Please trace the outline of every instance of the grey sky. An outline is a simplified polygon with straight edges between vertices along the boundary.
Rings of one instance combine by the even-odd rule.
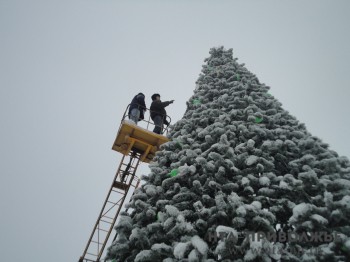
[[[0,209],[0,239],[1,261],[24,261],[49,262],[76,261],[82,252],[118,165],[120,156],[111,149],[124,109],[134,95],[141,91],[146,94],[148,106],[154,92],[160,93],[163,100],[175,99],[175,103],[169,106],[168,112],[175,121],[181,118],[185,110],[185,102],[191,96],[204,59],[211,47],[223,45],[234,50],[234,56],[264,83],[271,87],[271,93],[282,102],[285,109],[305,123],[309,131],[322,139],[341,155],[350,156],[349,125],[350,23],[350,1],[202,1],[115,1],[110,0],[58,1],[37,1],[0,0],[0,155]],[[147,173],[147,167],[143,166],[140,173]]]

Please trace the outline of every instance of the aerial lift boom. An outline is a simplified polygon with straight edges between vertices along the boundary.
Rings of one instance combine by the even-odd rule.
[[[117,171],[114,177],[106,198],[103,205],[83,253],[78,262],[100,262],[105,248],[114,226],[123,207],[125,201],[128,195],[133,194],[134,190],[140,185],[140,179],[135,175],[140,162],[149,163],[153,158],[160,145],[168,141],[167,137],[152,132],[148,130],[153,124],[150,119],[141,121],[140,126],[131,121],[126,119],[129,105],[126,110],[122,119],[120,127],[116,138],[113,144],[112,149],[119,152],[123,155]],[[171,120],[167,115],[169,124]],[[163,133],[167,132],[166,128]]]

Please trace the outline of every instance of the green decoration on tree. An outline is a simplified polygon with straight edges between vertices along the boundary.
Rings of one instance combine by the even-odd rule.
[[[263,117],[256,117],[255,120],[256,123],[261,123],[263,121]]]
[[[193,105],[200,105],[201,103],[202,102],[198,99],[193,99],[192,101]]]
[[[170,176],[173,177],[177,175],[178,173],[178,169],[174,169],[170,172]]]
[[[236,75],[237,81],[240,81],[240,75],[238,74]]]

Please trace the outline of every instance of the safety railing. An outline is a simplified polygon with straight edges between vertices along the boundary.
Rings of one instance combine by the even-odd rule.
[[[147,108],[141,108],[138,110],[144,110],[144,119],[138,119],[140,120],[136,123],[132,120],[130,119],[129,115],[129,111],[131,104],[129,104],[126,109],[124,113],[123,117],[121,121],[122,123],[124,120],[128,120],[133,122],[137,125],[141,127],[150,131],[153,131],[156,126],[151,118],[151,113],[154,112]],[[171,122],[171,118],[167,115],[163,116],[165,121],[163,121],[163,124],[164,125],[160,126],[162,135],[166,135],[169,129],[169,126]],[[146,120],[146,113],[148,113],[148,117]],[[168,125],[165,125],[164,123],[168,121]]]

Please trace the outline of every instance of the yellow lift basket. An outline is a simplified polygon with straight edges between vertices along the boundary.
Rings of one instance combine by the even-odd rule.
[[[142,120],[137,124],[131,120],[127,119],[130,105],[126,108],[117,136],[112,147],[112,149],[123,154],[123,155],[127,155],[131,152],[141,153],[140,161],[148,163],[152,160],[155,154],[159,149],[160,145],[164,143],[170,140],[164,135],[168,132],[168,127],[164,128],[164,130],[162,126],[162,134],[157,134],[151,131],[150,128],[155,127],[149,116],[148,120]],[[171,122],[170,116],[165,116],[169,123]],[[146,110],[150,112],[149,108],[144,110]]]

